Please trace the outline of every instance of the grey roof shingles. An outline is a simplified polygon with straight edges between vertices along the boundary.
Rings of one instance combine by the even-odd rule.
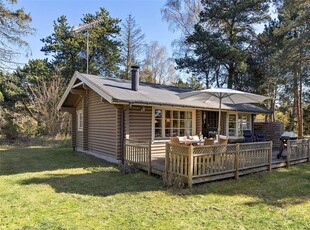
[[[217,102],[211,102],[204,103],[200,101],[197,101],[182,99],[181,100],[177,94],[185,92],[192,91],[192,89],[186,88],[181,88],[172,86],[168,86],[150,83],[140,82],[138,91],[131,90],[131,81],[122,79],[98,76],[94,75],[85,74],[77,73],[79,74],[88,81],[113,98],[113,102],[121,102],[141,104],[145,104],[175,106],[183,107],[200,108],[212,109],[217,110],[219,106]],[[260,113],[271,113],[271,111],[261,107],[251,104],[222,104],[222,110],[238,111]]]

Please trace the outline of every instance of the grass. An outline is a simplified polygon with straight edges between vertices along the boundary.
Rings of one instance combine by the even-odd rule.
[[[18,147],[0,146],[0,229],[172,229],[310,229],[310,164],[306,163],[286,169],[285,168],[269,173],[262,173],[241,177],[239,181],[232,180],[196,185],[191,189],[164,188],[161,179],[149,176],[142,172],[125,175],[121,174],[117,166],[89,156],[73,152],[69,148],[55,147]]]

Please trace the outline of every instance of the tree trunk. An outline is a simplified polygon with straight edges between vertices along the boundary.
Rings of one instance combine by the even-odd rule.
[[[206,89],[209,89],[209,69],[205,70],[205,79]]]
[[[302,84],[302,75],[300,70],[299,75],[299,88],[298,103],[299,101],[298,106],[298,115],[297,113],[298,119],[298,136],[301,137],[303,136],[303,116],[302,99],[302,91],[303,93]]]
[[[127,46],[127,51],[126,60],[127,58],[126,63],[125,78],[127,80],[131,79],[130,78],[130,47],[129,43],[130,41],[128,37]]]
[[[298,91],[298,82],[297,73],[295,69],[294,71],[293,87],[294,95],[293,106],[293,110],[290,118],[289,129],[289,131],[292,131],[294,128],[294,124],[298,109]]]
[[[273,97],[270,102],[270,108],[273,112],[272,113],[270,116],[271,118],[269,119],[273,122],[275,122],[275,100]]]
[[[220,87],[219,83],[219,79],[220,65],[217,65],[215,70],[216,84],[218,88]]]
[[[227,88],[232,89],[233,84],[234,70],[234,66],[233,64],[229,64],[228,77]]]

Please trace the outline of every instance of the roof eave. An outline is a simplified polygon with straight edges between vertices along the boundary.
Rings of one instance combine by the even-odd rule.
[[[183,107],[197,109],[212,110],[216,111],[216,109],[214,108],[210,108],[198,106],[193,106],[176,104],[166,103],[160,103],[150,102],[131,100],[125,100],[113,98],[112,103],[115,104],[129,104],[136,105],[155,106],[166,106],[179,107]],[[270,114],[273,112],[266,109],[263,109],[266,111],[257,111],[247,110],[243,110],[241,111],[244,112],[259,114]],[[233,111],[240,112],[241,110],[231,109],[223,109],[223,111]]]
[[[57,106],[57,111],[60,111],[63,104],[68,95],[69,94],[72,87],[77,79],[76,74],[78,73],[76,70],[73,76],[70,81],[70,82],[63,95]]]
[[[89,87],[110,103],[112,103],[113,99],[113,97],[106,92],[101,89],[96,85],[90,82],[84,78],[82,74],[81,74],[77,71],[75,71],[71,80],[66,90],[57,106],[57,111],[60,111],[62,106],[64,102],[68,96],[70,92],[73,87],[76,80],[79,79],[81,82]]]
[[[78,73],[79,77],[79,79],[83,82],[89,87],[93,90],[103,98],[110,103],[114,102],[113,101],[113,97],[108,93],[95,84],[89,81],[85,78],[84,79],[83,74]]]

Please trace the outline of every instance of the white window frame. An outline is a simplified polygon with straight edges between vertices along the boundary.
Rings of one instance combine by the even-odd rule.
[[[155,110],[158,109],[162,110],[162,114],[166,114],[165,113],[166,110],[177,111],[192,112],[192,135],[195,135],[196,133],[196,110],[194,109],[183,108],[173,107],[152,107],[152,141],[163,141],[171,139],[169,138],[171,137],[167,137],[155,138]],[[164,134],[165,130],[165,120],[162,116],[162,134]]]
[[[243,135],[240,136],[238,135],[239,131],[239,121],[238,116],[241,115],[249,115],[250,120],[249,121],[250,125],[248,130],[251,130],[252,132],[252,117],[250,113],[227,113],[226,122],[226,133],[228,137],[229,135],[229,115],[235,115],[236,117],[236,135],[232,136],[229,137],[243,137]]]
[[[79,110],[77,110],[77,131],[83,131],[83,110],[81,109]]]

